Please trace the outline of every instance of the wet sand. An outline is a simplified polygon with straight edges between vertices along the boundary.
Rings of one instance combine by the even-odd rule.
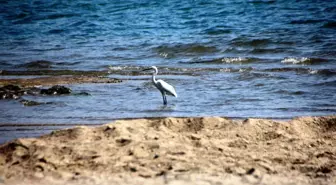
[[[217,184],[336,184],[336,116],[324,117],[302,117],[287,121],[278,121],[261,119],[232,120],[219,117],[185,118],[164,118],[120,120],[110,124],[94,127],[81,126],[63,130],[59,130],[37,138],[18,139],[0,146],[0,184],[124,184]]]

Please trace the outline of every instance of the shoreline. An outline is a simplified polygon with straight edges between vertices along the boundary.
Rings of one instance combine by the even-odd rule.
[[[54,131],[49,134],[36,138],[17,139],[0,145],[0,183],[11,184],[107,184],[111,183],[124,184],[247,184],[255,183],[264,184],[332,184],[336,182],[336,151],[335,147],[336,139],[336,115],[316,117],[303,117],[295,118],[289,121],[279,121],[264,119],[257,119],[235,120],[219,117],[175,118],[170,117],[166,118],[136,119],[118,120],[113,123],[95,126],[79,126],[67,129]]]

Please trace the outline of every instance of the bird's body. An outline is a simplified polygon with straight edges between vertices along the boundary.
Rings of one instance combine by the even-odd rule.
[[[156,74],[157,76],[158,70],[155,66],[151,66],[153,67],[144,70],[154,70],[152,76],[152,81],[155,87],[161,92],[163,99],[163,104],[166,105],[167,103],[166,95],[168,95],[172,96],[177,97],[177,94],[174,88],[174,87],[162,80],[156,80],[155,77]]]

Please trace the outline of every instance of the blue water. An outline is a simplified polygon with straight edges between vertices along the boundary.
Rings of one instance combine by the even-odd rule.
[[[4,125],[0,128],[0,133],[5,134],[0,142],[17,137],[39,135],[53,129],[59,128],[57,124],[95,124],[104,123],[121,118],[175,116],[224,116],[237,118],[256,117],[283,119],[308,115],[328,115],[336,113],[336,15],[336,2],[332,0],[273,1],[269,0],[239,1],[177,1],[173,0],[159,1],[116,1],[63,1],[59,0],[25,1],[0,1],[0,70],[41,70],[27,67],[28,63],[40,60],[51,61],[48,69],[99,70],[109,70],[112,77],[127,79],[119,84],[81,84],[68,85],[75,92],[88,91],[92,96],[26,96],[25,98],[37,101],[54,103],[31,107],[25,107],[15,100],[0,100],[0,123],[17,124],[25,124],[17,128]],[[163,79],[175,86],[179,98],[168,97],[168,106],[163,108],[160,94],[150,83],[148,74],[137,72],[145,67],[156,64]],[[39,129],[28,124],[56,124],[56,125]],[[14,78],[2,75],[1,78]]]

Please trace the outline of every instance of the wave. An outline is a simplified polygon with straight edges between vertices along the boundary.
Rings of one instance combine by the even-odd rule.
[[[317,83],[313,86],[335,86],[336,82],[336,80],[332,80],[334,81],[329,81]]]
[[[59,34],[65,31],[64,29],[51,29],[53,30],[49,30],[48,33],[51,34]]]
[[[289,23],[292,24],[311,24],[318,23],[326,21],[327,20],[321,19],[308,19],[306,20],[294,20]]]
[[[232,40],[231,41],[231,45],[233,45],[239,47],[256,47],[265,46],[272,43],[273,42],[269,39],[252,39],[252,40],[248,38],[244,37],[240,37],[236,38]]]
[[[218,72],[222,69],[216,68],[181,68],[175,67],[157,66],[160,75],[180,75],[193,76],[197,76],[201,73],[212,71]],[[147,66],[108,66],[108,71],[110,75],[119,75],[136,76],[147,75],[151,73],[145,72],[142,71],[147,68],[149,67]]]
[[[314,65],[322,63],[329,61],[328,60],[321,58],[315,58],[299,57],[287,57],[282,60],[281,59],[281,63],[288,64],[293,64],[310,65]]]
[[[317,74],[327,76],[332,76],[336,75],[336,69],[320,69],[316,70],[310,69],[309,72],[309,74]]]
[[[167,57],[169,56],[172,57],[176,55],[192,54],[196,54],[213,53],[217,52],[219,50],[214,46],[209,46],[198,44],[179,44],[175,45],[165,45],[159,46],[154,48],[154,50],[162,56]]]
[[[257,59],[255,58],[250,58],[234,57],[224,57],[226,58],[222,58],[221,61],[222,62],[230,64],[235,63],[233,64],[237,64],[238,62],[238,64],[249,63],[257,61]]]
[[[276,2],[276,0],[251,0],[247,2],[250,2],[248,3],[257,4],[271,4]]]
[[[43,20],[52,19],[50,20],[54,19],[67,18],[78,16],[80,16],[79,14],[73,13],[54,13],[44,16],[38,17]]]
[[[279,90],[274,93],[277,93],[281,94],[296,95],[301,95],[306,93],[303,91],[297,90],[299,91],[293,91],[283,90]]]
[[[200,67],[187,68],[173,67],[157,66],[159,71],[160,76],[161,75],[181,75],[194,76],[198,76],[203,74],[207,74],[210,72],[214,72],[235,73],[245,73],[254,70],[252,67],[234,68],[235,67],[223,68],[212,68],[206,67],[208,68]],[[137,66],[109,66],[108,68],[110,74],[135,76],[142,75],[148,75],[148,73],[145,73],[141,71],[149,67]]]
[[[202,64],[246,64],[258,61],[258,60],[262,60],[257,58],[239,57],[224,57],[222,58],[218,58],[206,60],[195,61],[187,62],[182,62],[180,63],[196,64],[200,63],[200,64],[204,63]]]
[[[336,26],[336,21],[330,21],[326,23],[321,27],[326,28],[335,28]]]
[[[81,64],[83,62],[54,62],[46,60],[35,60],[37,61],[33,61],[22,64],[21,64],[14,66],[18,68],[35,69],[48,69],[53,68],[57,66],[73,66]]]
[[[210,35],[217,35],[228,34],[232,32],[231,30],[227,29],[214,28],[211,28],[204,30],[204,33]]]
[[[108,66],[108,69],[111,71],[122,71],[120,70],[125,71],[139,71],[144,69],[146,69],[138,66],[110,66],[112,65]]]
[[[286,67],[282,68],[275,68],[265,69],[261,71],[268,72],[290,72],[305,73],[309,73],[309,70],[311,69],[303,68],[293,68]]]
[[[55,63],[57,66],[73,66],[81,64],[83,62],[59,62]]]
[[[17,65],[17,67],[29,68],[29,69],[33,68],[31,69],[41,69],[52,68],[52,66],[54,63],[50,61],[44,60],[36,60],[38,61],[34,61],[23,64]]]
[[[336,75],[336,69],[319,69],[301,68],[291,68],[287,67],[289,68],[273,68],[260,70],[260,71],[269,72],[295,72],[301,74],[321,75],[328,76],[332,76]]]
[[[0,66],[12,66],[12,64],[6,61],[0,61]]]
[[[280,53],[285,52],[285,49],[277,48],[256,48],[251,51],[249,52],[252,54],[260,54],[275,53]]]
[[[240,69],[238,72],[241,74],[236,78],[242,81],[248,81],[256,79],[283,79],[283,77],[280,77],[272,74],[262,73],[254,71],[251,71],[254,69],[250,68],[245,68],[247,69]]]

